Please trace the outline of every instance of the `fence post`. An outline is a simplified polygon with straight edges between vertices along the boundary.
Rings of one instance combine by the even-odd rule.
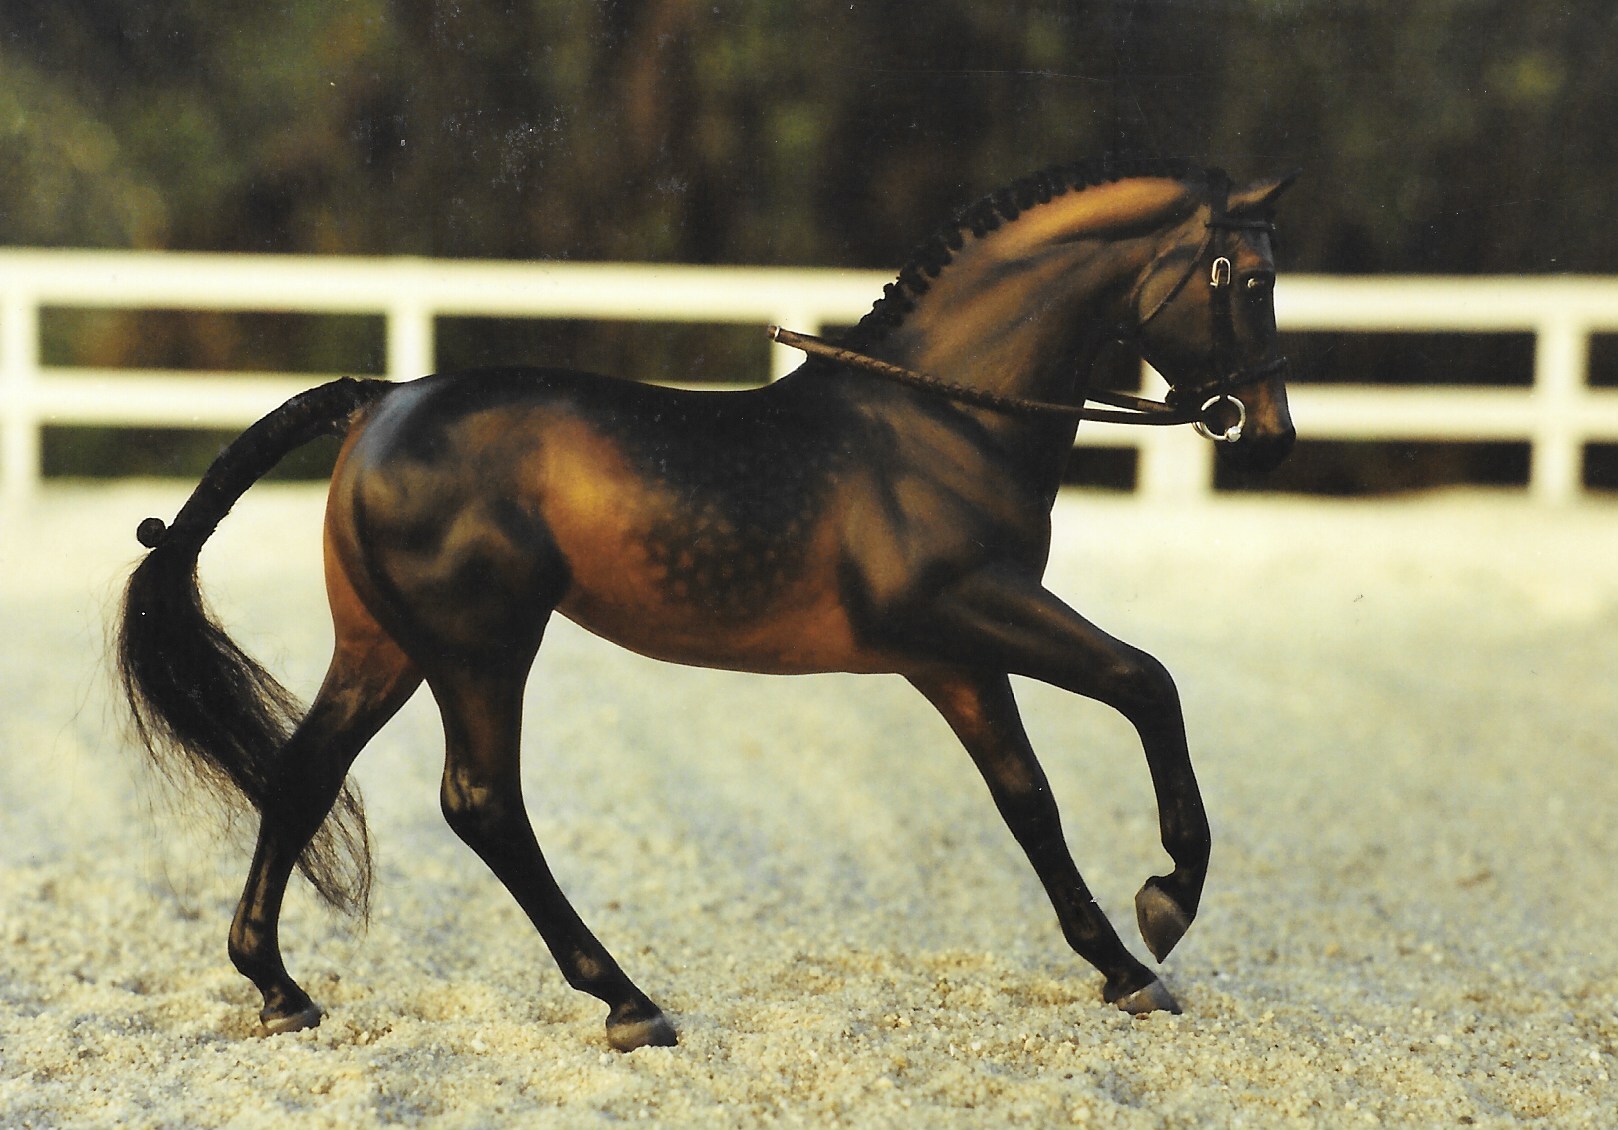
[[[1533,394],[1534,421],[1531,442],[1529,489],[1537,502],[1566,505],[1579,495],[1582,477],[1582,448],[1572,423],[1588,362],[1588,328],[1569,315],[1550,315],[1537,324]]]
[[[1137,429],[1137,492],[1142,499],[1155,503],[1192,504],[1203,502],[1212,494],[1214,473],[1212,445],[1193,435],[1186,428],[1145,426]],[[1160,400],[1168,391],[1169,385],[1151,366],[1142,361],[1142,395]]]
[[[431,374],[435,370],[436,350],[433,311],[417,298],[395,298],[386,309],[387,350],[386,355],[386,375],[393,381],[407,381]]]
[[[0,422],[0,500],[9,505],[33,497],[41,471],[42,446],[36,389],[39,356],[38,305],[16,280],[10,280],[0,292]]]
[[[770,346],[770,358],[769,381],[774,381],[789,374],[803,363],[806,355],[788,346],[772,342]],[[799,332],[817,336],[823,332],[823,324],[819,316],[802,309],[794,309],[780,312],[772,324]]]

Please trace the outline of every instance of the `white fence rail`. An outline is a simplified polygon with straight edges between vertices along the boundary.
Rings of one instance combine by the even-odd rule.
[[[42,429],[49,425],[242,426],[322,378],[309,374],[230,374],[229,380],[208,380],[208,373],[44,366],[39,343],[42,309],[182,309],[374,315],[386,321],[386,376],[408,380],[435,368],[435,319],[442,316],[520,317],[784,325],[813,332],[829,324],[849,324],[864,313],[892,275],[883,272],[611,264],[525,263],[154,253],[0,250],[0,496],[14,501],[34,494],[41,478]],[[1292,407],[1300,432],[1313,439],[1513,440],[1531,447],[1530,491],[1540,501],[1562,504],[1580,495],[1583,446],[1618,441],[1618,389],[1591,389],[1588,361],[1591,334],[1618,331],[1618,280],[1587,278],[1357,278],[1286,276],[1277,295],[1282,330],[1514,332],[1535,336],[1535,366],[1531,387],[1292,386]],[[1212,447],[1183,429],[1083,428],[1080,443],[1139,448],[1138,490],[1149,499],[1193,501],[1212,492]],[[775,345],[773,376],[795,367],[801,355]]]

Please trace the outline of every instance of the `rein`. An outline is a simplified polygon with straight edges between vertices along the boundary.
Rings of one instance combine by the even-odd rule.
[[[772,325],[765,332],[772,341],[956,401],[1006,414],[1047,415],[1066,419],[1142,425],[1174,425],[1199,422],[1202,412],[1187,412],[1185,408],[1113,391],[1086,392],[1085,400],[1113,406],[1109,408],[1091,408],[997,393],[951,382],[832,344],[820,338]]]

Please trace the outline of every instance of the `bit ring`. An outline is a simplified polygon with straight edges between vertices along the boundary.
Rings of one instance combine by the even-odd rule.
[[[1214,442],[1234,443],[1240,440],[1247,418],[1245,404],[1239,399],[1227,393],[1210,397],[1201,406],[1198,419],[1194,422],[1193,427],[1198,434]],[[1210,409],[1223,402],[1228,402],[1235,406],[1237,413],[1236,421],[1221,432],[1215,432],[1207,424],[1206,417]]]

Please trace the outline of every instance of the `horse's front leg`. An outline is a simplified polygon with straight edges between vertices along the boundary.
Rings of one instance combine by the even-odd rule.
[[[1053,904],[1060,926],[1072,949],[1106,976],[1105,999],[1132,1013],[1180,1009],[1159,979],[1128,951],[1094,900],[1070,855],[1063,835],[1058,810],[1046,778],[1026,737],[1006,675],[971,668],[912,674],[909,679],[945,717],[979,768],[1009,829],[1026,854]]]
[[[1196,914],[1205,880],[1211,843],[1208,821],[1188,753],[1182,712],[1172,677],[1155,658],[1112,637],[1085,620],[1042,586],[1037,577],[1015,567],[983,568],[946,589],[928,608],[925,630],[930,647],[959,662],[1029,676],[1101,702],[1119,711],[1134,725],[1143,745],[1158,802],[1161,840],[1175,866],[1169,875],[1151,877],[1136,896],[1138,926],[1152,954],[1161,961],[1182,937]]]

